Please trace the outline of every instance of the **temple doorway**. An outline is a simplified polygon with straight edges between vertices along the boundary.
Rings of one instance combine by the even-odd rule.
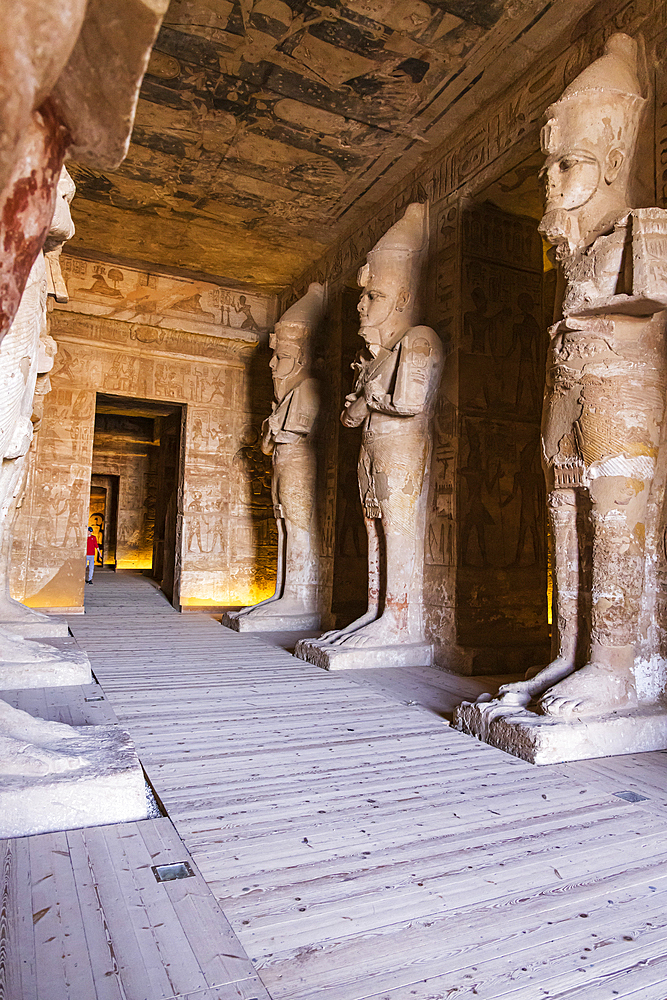
[[[174,596],[177,500],[181,471],[181,430],[184,413],[182,405],[97,393],[89,514],[89,523],[100,543],[103,566],[113,569],[140,571],[155,578],[171,602]]]

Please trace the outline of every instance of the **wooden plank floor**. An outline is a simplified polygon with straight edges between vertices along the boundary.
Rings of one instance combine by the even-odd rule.
[[[0,841],[2,916],[0,927],[0,996],[5,1000],[237,1000],[268,1000],[268,996],[202,877],[196,870],[187,878],[158,883],[151,866],[190,860],[169,818],[161,818],[142,822],[105,826]]]
[[[387,674],[328,673],[292,657],[260,636],[237,635],[203,614],[175,614],[151,584],[139,576],[96,574],[94,587],[86,588],[87,614],[71,624],[119,718],[134,737],[142,762],[180,835],[245,948],[273,1000],[429,1000],[480,998],[609,1000],[613,997],[667,999],[667,784],[664,753],[537,768],[451,730],[441,717],[462,694],[471,698],[486,682],[415,670],[392,682]],[[618,792],[636,792],[637,802],[618,797]]]

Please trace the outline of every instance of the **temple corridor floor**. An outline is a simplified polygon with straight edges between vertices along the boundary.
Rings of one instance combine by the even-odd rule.
[[[138,575],[99,573],[86,593],[86,614],[69,622],[121,724],[131,732],[145,769],[176,830],[247,953],[261,983],[247,970],[236,977],[236,992],[210,988],[208,980],[187,994],[157,982],[154,995],[98,985],[62,994],[73,1000],[133,1000],[265,998],[262,982],[272,1000],[458,1000],[480,998],[609,1000],[613,997],[667,999],[667,756],[664,752],[537,768],[449,729],[437,710],[482,688],[484,682],[427,671],[328,673],[294,658],[266,638],[235,634],[204,614],[177,614],[148,581]],[[209,906],[201,932],[203,945],[215,919]],[[74,850],[76,835],[67,834],[59,854]],[[56,994],[36,992],[34,1000],[55,1000]]]

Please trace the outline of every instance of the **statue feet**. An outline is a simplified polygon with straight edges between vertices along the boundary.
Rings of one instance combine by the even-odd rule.
[[[20,621],[30,622],[35,620],[42,621],[48,621],[50,617],[45,614],[29,607],[16,600],[5,595],[0,600],[0,622],[9,621],[22,622]]]
[[[378,614],[376,607],[366,612],[361,618],[340,629],[333,629],[325,633],[316,639],[309,640],[310,644],[323,645],[334,645],[342,643],[345,639],[368,624],[375,621]]]
[[[45,614],[4,595],[0,600],[0,632],[3,628],[8,632],[21,638],[31,639],[68,636],[69,632],[66,620]]]
[[[410,630],[398,620],[398,616],[386,610],[381,616],[347,634],[342,635],[338,638],[332,640],[329,644],[333,646],[343,646],[347,648],[378,647],[417,643],[422,641],[421,636],[412,634]],[[401,617],[405,617],[403,612]]]
[[[28,640],[14,634],[0,624],[0,689],[8,689],[30,687],[50,687],[87,684],[91,682],[91,670],[88,658],[83,652],[56,649],[52,646]]]
[[[552,686],[572,674],[575,670],[574,657],[559,656],[544,668],[529,668],[524,680],[501,685],[494,700],[508,706],[526,707],[531,701],[545,692]],[[487,696],[480,696],[477,702],[490,700]]]
[[[54,751],[0,734],[0,774],[7,775],[34,776],[38,777],[81,769],[90,763],[85,756],[72,756]]]
[[[371,667],[383,667],[429,666],[433,664],[433,645],[414,633],[405,623],[405,607],[399,615],[386,608],[379,618],[375,610],[371,610],[364,616],[345,628],[338,631],[327,633],[318,640],[302,640],[296,644],[295,655],[325,669],[363,669]]]
[[[42,776],[80,769],[88,764],[88,759],[80,755],[72,755],[52,749],[53,745],[63,741],[81,739],[81,732],[66,724],[46,721],[32,716],[0,699],[0,774]]]
[[[565,719],[578,719],[584,717],[601,716],[638,707],[638,700],[632,666],[634,659],[634,647],[598,647],[589,663],[549,689],[540,700],[540,709],[544,714]],[[607,655],[599,655],[604,648]]]
[[[73,739],[80,738],[80,732],[75,728],[67,724],[49,721],[34,717],[22,710],[13,707],[4,700],[0,699],[0,734],[19,740],[29,740],[34,743],[42,743],[51,744],[54,740]]]
[[[273,598],[249,608],[225,613],[222,617],[222,625],[236,631],[300,631],[319,630],[331,622],[331,616],[318,609],[318,599],[316,594],[306,592],[305,598],[297,594],[285,594],[280,598]]]
[[[239,614],[248,619],[259,619],[286,616],[308,615],[317,613],[317,609],[311,608],[301,599],[293,595],[285,595],[282,597],[247,609],[243,609]]]
[[[75,658],[76,654],[63,652],[53,647],[18,637],[2,629],[0,624],[0,663],[53,663]]]

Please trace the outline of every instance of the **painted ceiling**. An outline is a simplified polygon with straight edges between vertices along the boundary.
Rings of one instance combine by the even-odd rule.
[[[558,7],[571,20],[590,4],[582,0],[348,0],[344,3],[306,0],[172,0],[154,49],[141,92],[130,153],[118,172],[105,174],[72,164],[78,191],[73,207],[77,231],[71,251],[138,263],[153,264],[260,290],[277,291],[293,281],[378,200],[422,156],[431,152],[474,105],[498,90],[535,57],[536,45],[546,46]]]

